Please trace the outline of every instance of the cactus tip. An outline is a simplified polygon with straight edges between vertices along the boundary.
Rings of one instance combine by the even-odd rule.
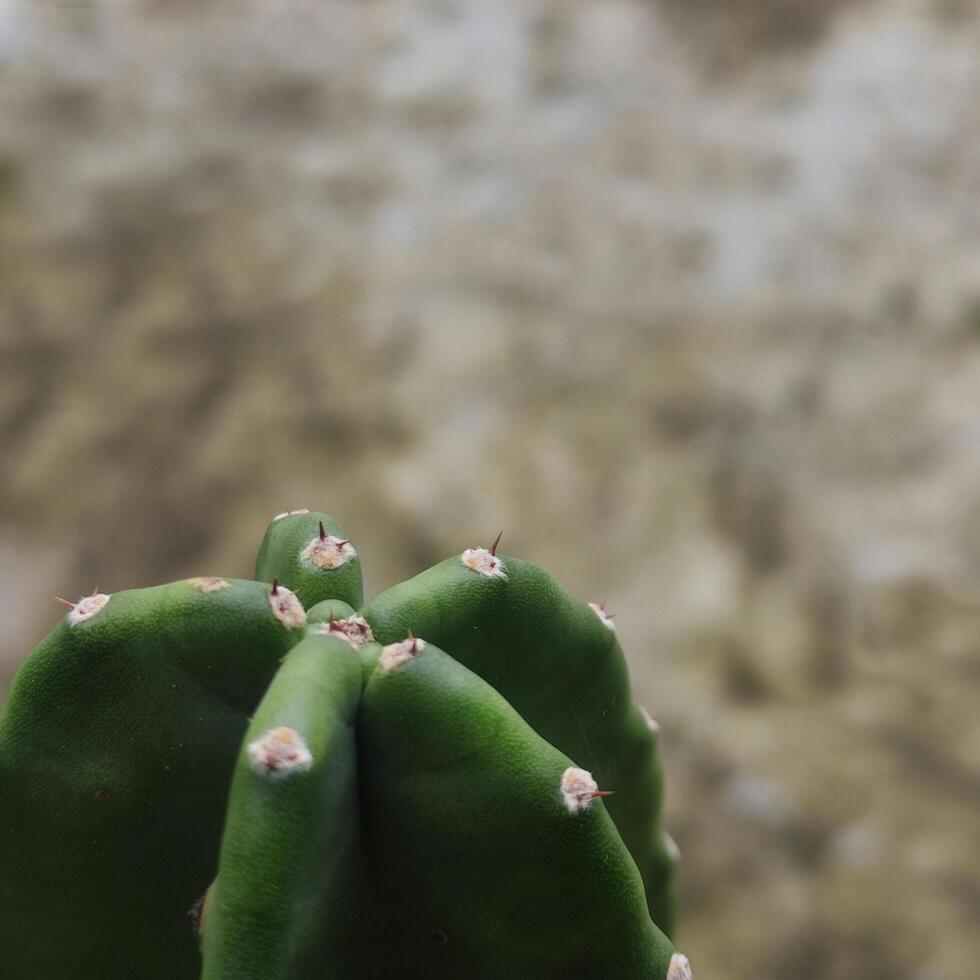
[[[278,579],[274,579],[268,598],[274,615],[287,629],[298,629],[306,624],[306,614],[300,602],[294,593],[284,586],[280,585]]]
[[[198,577],[187,580],[189,586],[204,594],[209,594],[225,590],[231,588],[231,584],[225,579],[218,577]]]
[[[490,550],[485,548],[471,548],[465,550],[459,558],[463,565],[485,577],[507,579],[504,562]]]
[[[320,624],[312,630],[317,634],[336,637],[345,640],[356,649],[368,642],[374,642],[374,636],[370,626],[362,617],[354,615],[344,619],[336,620],[331,612],[328,622]]]
[[[670,962],[666,980],[693,980],[693,972],[687,957],[679,953],[675,953]]]
[[[256,773],[271,779],[281,779],[309,769],[312,765],[313,759],[303,736],[292,728],[281,726],[268,731],[262,736],[248,744],[248,753],[251,767]]]
[[[415,657],[425,649],[425,641],[409,633],[409,635],[405,640],[385,646],[382,650],[378,662],[378,669],[381,674],[389,673]]]
[[[569,767],[564,772],[561,779],[561,792],[564,804],[569,813],[575,813],[581,810],[588,809],[596,798],[611,796],[613,791],[599,789],[595,780],[588,771],[575,767]]]
[[[202,940],[206,926],[206,921],[211,895],[211,888],[209,888],[194,904],[188,912],[188,919],[194,934],[198,940]]]
[[[318,569],[328,571],[339,568],[356,556],[356,551],[348,539],[341,539],[327,533],[324,524],[320,522],[317,534],[300,554],[300,560]]]
[[[596,614],[602,624],[612,632],[616,632],[616,627],[613,621],[615,614],[610,614],[605,611],[606,602],[598,603],[589,602],[588,605]]]
[[[277,514],[273,519],[274,521],[278,521],[290,516],[305,514],[309,514],[309,510],[304,506],[294,510],[289,508],[285,511]]]
[[[660,732],[660,725],[650,714],[644,706],[640,705],[639,710],[646,726],[651,733],[655,735]]]
[[[74,627],[95,617],[108,603],[113,596],[100,593],[96,590],[92,594],[81,599],[76,603],[72,603],[58,596],[54,598],[68,608],[67,619],[69,626]]]

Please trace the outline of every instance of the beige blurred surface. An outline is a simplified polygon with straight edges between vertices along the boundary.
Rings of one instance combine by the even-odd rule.
[[[358,543],[372,592],[504,529],[504,549],[548,566],[572,591],[613,607],[640,697],[662,723],[669,770],[669,826],[683,853],[683,948],[702,980],[972,980],[980,960],[980,146],[980,8],[970,0],[543,2],[23,3],[0,1],[0,688],[59,614],[50,596],[140,586],[192,574],[248,575],[258,538],[272,513],[302,504],[330,511]]]

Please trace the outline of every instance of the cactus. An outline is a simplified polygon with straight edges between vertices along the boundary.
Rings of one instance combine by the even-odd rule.
[[[300,978],[475,977],[690,978],[690,964],[672,946],[675,852],[660,823],[662,784],[655,723],[631,702],[624,659],[605,609],[570,598],[542,569],[489,548],[471,548],[363,604],[359,557],[346,535],[328,516],[302,510],[277,516],[265,534],[254,581],[203,578],[79,600],[19,670],[0,724],[0,974],[6,978]]]

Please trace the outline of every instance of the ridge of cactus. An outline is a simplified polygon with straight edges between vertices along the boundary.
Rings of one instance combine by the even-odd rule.
[[[256,712],[243,741],[232,784],[217,877],[211,889],[204,933],[204,978],[289,977],[315,975],[318,955],[329,957],[334,970],[341,968],[341,947],[350,947],[354,898],[365,879],[361,870],[355,724],[361,693],[361,666],[355,649],[339,638],[311,633],[288,654]]]
[[[552,576],[531,562],[497,554],[495,549],[469,549],[376,596],[361,611],[379,641],[385,643],[413,629],[474,671],[505,697],[538,734],[617,791],[607,807],[643,876],[651,915],[668,935],[674,930],[674,859],[666,845],[660,818],[663,788],[657,733],[645,714],[632,703],[626,662],[605,610],[569,596]]]
[[[341,527],[326,514],[304,510],[279,514],[269,525],[259,549],[256,562],[256,578],[263,581],[278,580],[295,592],[306,609],[325,599],[341,600],[356,608],[363,603],[363,590],[360,560],[355,548]]]
[[[60,977],[193,976],[200,957],[186,921],[187,912],[210,882],[225,816],[228,782],[249,717],[278,668],[280,659],[303,635],[279,622],[269,601],[270,585],[229,579],[226,588],[208,588],[199,580],[184,580],[161,586],[115,593],[93,617],[73,621],[72,610],[35,649],[16,676],[0,724],[0,976],[12,978]]]

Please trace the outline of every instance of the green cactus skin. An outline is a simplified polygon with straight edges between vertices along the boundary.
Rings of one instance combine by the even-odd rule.
[[[660,820],[663,789],[655,726],[631,701],[627,667],[610,620],[598,609],[569,596],[550,575],[531,563],[478,549],[447,560],[379,595],[362,610],[379,642],[389,643],[411,631],[445,650],[493,686],[542,737],[592,773],[601,784],[616,790],[606,805],[644,878],[650,915],[667,934],[673,933],[675,916],[674,864]],[[491,562],[482,574],[464,562]]]
[[[328,515],[304,510],[281,514],[270,523],[260,547],[256,563],[256,578],[262,581],[279,581],[294,591],[307,609],[325,599],[339,599],[356,608],[364,602],[360,560],[343,530]],[[339,541],[345,543],[341,550],[336,546]]]
[[[220,865],[205,932],[205,980],[259,980],[268,976],[387,978],[396,962],[404,975],[422,979],[516,976],[532,978],[665,978],[674,950],[649,918],[640,875],[599,799],[564,801],[561,782],[574,763],[538,736],[497,692],[450,656],[422,640],[361,648],[368,676],[359,713],[360,671],[353,648],[339,639],[311,638],[292,651],[261,705],[236,771]],[[251,749],[263,734],[286,724],[301,734],[313,757],[309,767],[275,780],[255,766]],[[362,850],[357,850],[358,812],[348,785],[355,778],[352,722],[357,716]],[[359,895],[360,930],[346,918],[352,892]],[[322,931],[332,925],[332,942],[324,942]],[[229,900],[227,882],[234,882],[235,899]]]
[[[200,957],[186,915],[213,877],[226,804],[228,782],[248,720],[283,657],[303,633],[278,621],[270,604],[270,587],[262,583],[209,579],[118,593],[93,617],[72,627],[66,618],[34,651],[17,676],[0,724],[0,974],[10,980],[46,978],[170,978],[195,976]]]
[[[350,930],[363,900],[355,901],[364,878],[361,868],[355,727],[361,692],[361,663],[353,647],[341,639],[312,634],[289,653],[247,732],[235,773],[222,844],[219,875],[211,891],[204,933],[204,980],[324,976],[321,960],[335,969],[343,967],[341,951],[351,943]],[[287,765],[271,769],[262,738],[270,732],[296,733],[301,756],[292,771]],[[273,737],[272,744],[288,744]]]
[[[31,655],[19,673],[0,723],[0,976],[12,980],[174,978],[214,980],[269,980],[491,977],[691,980],[690,966],[662,931],[673,927],[673,860],[660,821],[662,785],[655,726],[631,701],[624,658],[605,613],[569,597],[551,577],[530,563],[474,548],[381,595],[361,610],[361,564],[329,517],[304,511],[278,516],[265,535],[256,568],[273,583],[198,579],[81,601]],[[208,892],[200,946],[186,914]],[[307,559],[325,540],[325,569]]]
[[[368,678],[359,728],[364,770],[362,806],[372,878],[385,901],[384,929],[422,977],[665,978],[674,948],[648,917],[640,876],[600,799],[575,800],[572,813],[562,794],[562,777],[575,763],[536,734],[498,692],[430,642],[410,660],[386,672],[381,661]]]

